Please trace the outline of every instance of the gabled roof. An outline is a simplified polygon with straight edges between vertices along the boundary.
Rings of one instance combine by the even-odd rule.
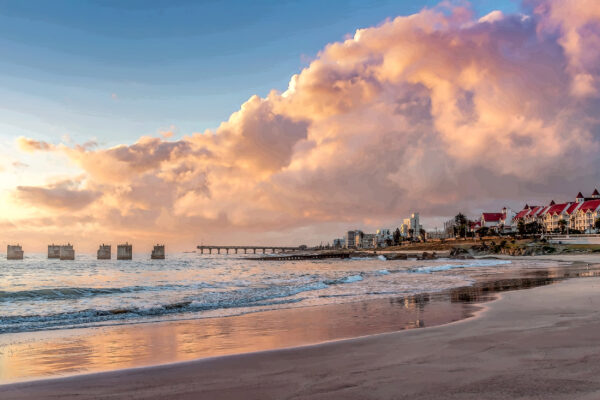
[[[572,203],[567,209],[565,212],[569,215],[573,214],[573,212],[575,212],[580,204],[583,204],[581,203]]]
[[[556,204],[554,200],[552,200],[549,205],[552,206]]]
[[[597,200],[589,200],[582,203],[580,209],[579,207],[578,212],[580,211],[585,212],[589,211],[593,212],[594,211],[599,207],[600,207],[600,199],[595,199]]]
[[[502,213],[482,213],[482,216],[485,221],[491,222],[495,221],[499,221],[503,218],[504,214]]]
[[[525,217],[530,211],[530,209],[529,208],[525,208],[515,215],[514,219],[521,219]]]
[[[577,199],[581,198],[585,198],[584,197],[580,191],[576,197]]]
[[[544,207],[539,207],[539,209],[535,214],[529,215],[531,216],[535,215],[539,217],[544,215],[549,211],[552,206],[546,206]]]
[[[566,210],[568,206],[572,203],[560,203],[562,204],[557,204],[551,205],[549,209],[546,212],[546,214],[550,214],[552,215],[556,214],[560,214]]]
[[[597,188],[595,188],[593,194],[592,192],[592,196],[600,196],[600,192],[598,192]]]

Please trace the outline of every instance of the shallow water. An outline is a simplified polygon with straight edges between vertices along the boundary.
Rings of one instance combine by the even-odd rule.
[[[480,260],[388,261],[376,259],[300,261],[288,262],[247,260],[240,257],[191,254],[179,254],[164,260],[150,260],[138,258],[131,261],[97,260],[90,256],[79,256],[76,261],[47,260],[43,255],[31,256],[22,261],[0,261],[0,333],[61,329],[172,319],[195,318],[236,315],[253,311],[277,308],[327,304],[436,291],[472,284],[472,279],[466,274],[441,274],[457,269],[496,267],[511,263],[503,260]]]
[[[42,272],[24,268],[27,264],[36,265],[34,259],[17,266],[10,273],[13,291],[3,289],[1,324],[13,330],[0,334],[0,383],[40,378],[152,365],[222,355],[273,349],[442,324],[466,318],[473,314],[477,303],[490,300],[499,292],[551,284],[566,278],[599,275],[598,269],[551,261],[519,261],[510,263],[493,260],[429,261],[335,260],[285,263],[252,261],[221,257],[203,259],[194,255],[183,255],[170,263],[143,261],[98,263],[92,259],[66,265],[39,260]],[[122,310],[136,310],[117,313],[111,319],[102,314],[85,319],[71,318],[71,314],[90,302],[107,310],[119,303]],[[151,300],[158,304],[172,304],[176,302],[207,302],[212,300],[211,307],[170,308],[158,306],[155,314],[138,311]],[[24,328],[14,323],[14,319],[4,317],[5,309],[15,314],[21,303],[38,305],[36,317],[21,316],[26,322]],[[213,298],[228,299],[219,306],[215,308]],[[93,264],[89,274],[76,268]],[[51,308],[69,316],[59,317],[47,310]],[[60,317],[71,322],[61,330]]]

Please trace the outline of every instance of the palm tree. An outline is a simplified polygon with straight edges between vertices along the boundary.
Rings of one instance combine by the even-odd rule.
[[[560,230],[560,232],[564,234],[566,230],[567,222],[564,220],[562,219],[558,221],[558,225]]]

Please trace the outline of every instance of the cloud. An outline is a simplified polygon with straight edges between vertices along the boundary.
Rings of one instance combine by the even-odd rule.
[[[26,152],[43,151],[49,151],[55,149],[55,146],[46,142],[23,137],[18,137],[16,141],[18,148]]]
[[[597,185],[600,146],[597,89],[600,59],[600,2],[582,0],[569,2],[542,0],[532,2],[532,15],[506,15],[496,11],[476,20],[469,8],[443,5],[410,16],[393,18],[375,27],[360,29],[344,41],[328,44],[300,73],[293,75],[284,93],[273,91],[263,98],[254,95],[216,129],[193,134],[172,142],[168,133],[160,138],[142,137],[135,143],[106,149],[68,144],[55,145],[19,137],[19,147],[26,151],[51,151],[65,154],[81,169],[87,183],[85,189],[18,189],[35,202],[64,204],[71,193],[96,223],[108,232],[127,229],[140,235],[148,232],[193,242],[203,233],[215,241],[258,243],[273,233],[293,236],[309,229],[323,234],[314,240],[326,239],[342,226],[390,226],[415,209],[427,217],[450,216],[460,210],[476,213],[480,208],[547,198]],[[263,232],[261,236],[248,236],[248,232]]]
[[[89,190],[77,188],[78,182],[67,180],[52,184],[46,187],[20,186],[16,187],[16,194],[19,200],[36,207],[46,208],[55,211],[60,211],[71,212],[83,209],[99,198],[102,194]]]

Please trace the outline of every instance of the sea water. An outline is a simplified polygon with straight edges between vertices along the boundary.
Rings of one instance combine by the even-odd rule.
[[[203,255],[195,253],[171,254],[166,260],[152,260],[140,254],[130,261],[96,260],[94,256],[78,255],[76,261],[63,261],[46,259],[45,255],[29,255],[22,261],[0,260],[0,333],[9,333],[184,319],[219,317],[280,308],[301,307],[434,292],[473,284],[472,271],[491,270],[509,266],[510,260],[400,260],[388,261],[380,257],[343,260],[265,261],[253,260],[241,255]]]

